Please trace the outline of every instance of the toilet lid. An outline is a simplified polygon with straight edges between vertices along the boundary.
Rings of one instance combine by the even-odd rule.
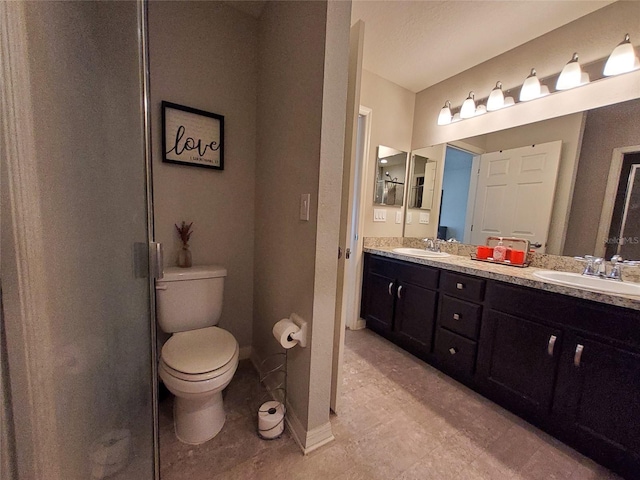
[[[237,346],[236,340],[229,332],[217,327],[208,327],[208,328],[176,333],[164,344],[161,354],[162,358],[167,365],[175,370],[189,374],[198,374],[216,370],[226,365],[234,356]]]

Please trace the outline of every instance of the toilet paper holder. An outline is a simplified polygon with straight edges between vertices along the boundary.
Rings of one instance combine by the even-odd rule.
[[[286,413],[286,406],[287,358],[287,349],[282,352],[275,353],[266,357],[261,363],[261,368],[260,383],[264,385],[267,391],[261,398],[261,404],[258,410],[258,416],[259,418],[263,407],[273,403],[268,400],[275,400],[282,404],[282,417],[277,424],[270,426],[266,430],[261,429],[260,422],[258,418],[257,432],[259,437],[268,440],[279,438],[284,430],[284,425]],[[271,408],[268,413],[276,413],[270,411],[274,408]]]
[[[301,329],[299,331],[294,333],[290,335],[291,339],[298,341],[299,346],[303,348],[307,346],[307,331],[308,329],[307,322],[295,313],[291,313],[290,319]]]

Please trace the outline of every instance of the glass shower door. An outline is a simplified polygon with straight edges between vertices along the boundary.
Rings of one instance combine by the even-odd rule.
[[[33,155],[18,158],[7,155],[7,175],[3,172],[3,255],[2,283],[8,362],[10,405],[13,415],[16,464],[21,478],[79,480],[96,479],[153,479],[155,474],[155,369],[153,291],[148,273],[148,248],[151,235],[145,104],[144,5],[140,2],[28,2],[7,6],[9,22],[22,31],[24,43],[11,47],[24,50],[29,78],[25,97],[30,103],[32,126],[31,132],[16,131],[31,143]],[[28,311],[38,311],[38,318],[31,318]],[[36,239],[27,230],[39,232]]]

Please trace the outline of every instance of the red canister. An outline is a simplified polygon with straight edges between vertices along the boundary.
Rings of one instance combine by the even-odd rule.
[[[488,246],[478,246],[477,249],[476,254],[476,258],[479,259],[486,259],[493,256],[493,248]]]
[[[525,259],[525,253],[524,251],[516,250],[511,250],[510,260],[512,264],[520,265],[524,263]]]

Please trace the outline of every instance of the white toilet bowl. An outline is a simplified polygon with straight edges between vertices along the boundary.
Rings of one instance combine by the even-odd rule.
[[[222,391],[230,382],[238,366],[239,348],[237,341],[229,332],[217,327],[209,327],[174,334],[163,346],[159,366],[159,375],[169,391],[175,395],[174,406],[174,423],[176,435],[180,441],[190,444],[198,444],[208,441],[219,433],[225,422],[225,415],[222,397]]]

